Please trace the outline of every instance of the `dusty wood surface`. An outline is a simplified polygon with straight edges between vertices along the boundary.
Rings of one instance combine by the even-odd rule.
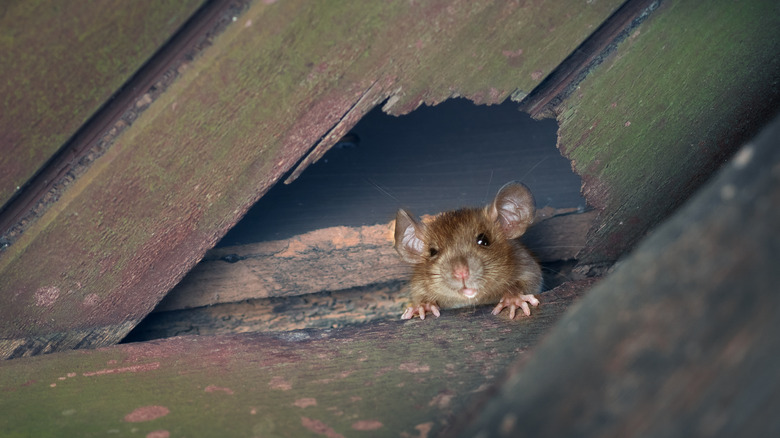
[[[640,436],[777,436],[780,431],[780,419],[776,414],[780,406],[780,317],[780,297],[778,293],[780,242],[777,232],[780,221],[780,117],[761,136],[740,150],[728,166],[707,187],[644,241],[614,273],[594,288],[558,324],[524,367],[515,370],[487,404],[474,410],[476,416],[468,428],[458,425],[453,436],[623,437]]]
[[[293,296],[328,291],[333,291],[406,279],[410,272],[409,267],[402,262],[393,247],[393,223],[362,227],[337,227],[314,231],[286,240],[212,249],[204,258],[158,305],[156,311],[169,311],[260,298]],[[540,210],[536,223],[522,239],[543,263],[573,259],[582,248],[596,212],[576,214],[576,210],[544,208]]]
[[[181,310],[163,311],[156,309],[135,327],[122,342],[138,342],[184,335],[209,335],[254,332],[276,332],[315,328],[335,328],[382,320],[398,320],[409,299],[405,281],[395,281],[390,283],[376,284],[343,290],[314,293],[303,295],[252,299],[236,302],[214,304],[207,306]],[[575,261],[543,264],[544,290],[552,289],[564,283],[583,278],[579,273],[574,271]]]
[[[161,311],[156,309],[135,327],[122,342],[138,342],[184,335],[218,335],[255,332],[281,332],[293,330],[335,328],[381,320],[398,320],[402,312],[403,306],[407,299],[403,282],[395,282],[331,292],[261,299],[250,299],[239,302],[230,302],[183,310]]]
[[[0,91],[0,163],[0,206],[6,203],[28,180],[135,72],[193,13],[202,4],[203,0],[171,1],[138,1],[130,3],[94,2],[78,0],[68,2],[67,7],[56,1],[3,2],[0,9]]]
[[[559,148],[573,163],[575,170],[583,179],[583,192],[589,204],[604,211],[589,237],[587,248],[580,257],[586,263],[612,262],[632,246],[653,226],[661,222],[716,170],[741,144],[755,134],[780,108],[780,22],[780,3],[757,1],[735,3],[728,0],[705,2],[687,0],[664,2],[588,75],[571,95],[556,108],[559,124]]]
[[[433,319],[376,323],[357,328],[298,331],[275,335],[190,336],[145,343],[127,344],[90,351],[75,351],[0,362],[0,428],[6,436],[93,436],[109,434],[141,436],[394,436],[435,436],[472,400],[501,379],[503,367],[532,348],[590,282],[570,284],[544,296],[544,301],[532,317],[513,321],[492,315],[486,310],[452,312]]]
[[[355,2],[324,3],[320,2],[254,2],[197,60],[182,67],[182,75],[135,122],[18,240],[0,255],[1,294],[7,298],[0,311],[0,357],[12,357],[62,349],[106,345],[121,339],[135,323],[145,316],[241,215],[322,137],[316,155],[337,140],[335,135],[327,135],[336,124],[339,130],[382,101],[389,112],[402,115],[423,103],[435,103],[457,94],[481,103],[496,103],[528,92],[621,3],[606,1],[556,7],[484,2],[379,3]]]

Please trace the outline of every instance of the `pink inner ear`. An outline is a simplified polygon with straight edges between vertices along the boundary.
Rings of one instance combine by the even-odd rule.
[[[510,201],[506,201],[501,207],[499,211],[499,216],[503,219],[503,223],[507,226],[513,226],[510,224],[520,223],[522,220],[520,213],[521,209],[518,205]]]
[[[411,252],[418,255],[422,254],[424,250],[424,242],[417,236],[416,231],[414,226],[410,224],[404,231],[402,239],[402,245],[408,249]]]
[[[513,196],[507,193],[498,193],[492,212],[493,220],[498,221],[508,238],[517,238],[523,234],[533,220],[533,209],[532,205],[527,205],[525,201],[533,202],[533,198],[527,199],[521,196]]]

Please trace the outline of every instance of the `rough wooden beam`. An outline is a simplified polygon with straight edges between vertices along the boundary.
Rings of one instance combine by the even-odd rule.
[[[325,436],[336,437],[367,436],[434,436],[453,420],[456,414],[495,382],[503,380],[502,369],[515,358],[525,356],[579,294],[592,283],[587,281],[568,285],[543,296],[543,302],[532,317],[513,321],[491,315],[487,309],[447,312],[437,319],[385,322],[334,330],[308,330],[277,334],[249,334],[225,336],[190,336],[145,343],[127,344],[90,351],[67,352],[0,362],[0,428],[6,436],[88,436],[109,434],[143,436]]]
[[[522,101],[521,109],[536,118],[545,117],[550,117],[555,106],[559,104],[562,99],[568,96],[585,77],[589,69],[593,68],[598,65],[609,52],[609,49],[620,42],[660,4],[661,0],[628,0],[585,41],[537,87],[533,91],[529,96]]]
[[[780,117],[753,142],[745,146],[717,178],[644,241],[616,271],[597,286],[559,322],[525,366],[517,366],[487,403],[474,409],[475,419],[452,428],[452,436],[622,437],[643,436],[775,436],[780,429],[780,380],[777,373],[780,368],[780,297],[778,293],[780,242],[777,231],[780,220]]]
[[[28,181],[58,150],[155,52],[202,4],[203,0],[169,1],[136,1],[132,3],[97,3],[79,0],[68,2],[67,7],[56,1],[40,0],[8,3],[0,7],[0,100],[0,197],[0,208],[25,185]],[[11,225],[0,217],[0,235]],[[65,159],[77,161],[79,157],[69,153]],[[103,136],[110,126],[96,135]]]
[[[285,240],[213,249],[158,305],[156,311],[168,311],[261,298],[292,296],[345,289],[407,279],[410,272],[408,266],[402,263],[393,246],[393,223],[360,227],[336,227],[319,230]],[[524,240],[543,263],[572,259],[583,247],[587,233],[591,227],[595,212],[576,214],[576,210],[547,208],[540,210],[536,225],[531,228]]]
[[[182,74],[51,207],[0,255],[0,291],[6,300],[0,308],[0,357],[12,357],[60,349],[106,345],[120,340],[135,323],[144,317],[245,211],[360,102],[368,89],[375,90],[374,99],[362,100],[365,109],[386,99],[386,111],[403,114],[423,103],[435,103],[457,94],[481,103],[499,103],[517,91],[528,92],[621,4],[618,0],[557,6],[465,0],[452,2],[256,2],[198,58],[182,67]]]
[[[405,280],[341,290],[292,296],[250,299],[239,302],[218,303],[207,306],[180,310],[164,311],[158,308],[137,325],[122,342],[138,342],[184,335],[210,335],[255,332],[283,332],[292,330],[334,328],[366,323],[379,320],[394,320],[399,318],[409,298]],[[570,261],[543,265],[544,289],[548,290],[577,279],[583,279],[582,275],[572,269],[576,262]]]
[[[182,310],[164,311],[157,309],[149,315],[130,332],[123,342],[138,342],[184,335],[219,335],[254,332],[282,332],[295,330],[335,328],[381,320],[395,320],[400,318],[404,304],[408,298],[402,281],[338,291],[293,296],[246,300],[239,302],[229,302]]]
[[[745,141],[755,134],[780,107],[780,48],[780,4],[755,1],[735,3],[728,0],[705,2],[687,0],[665,2],[606,57],[556,109],[560,125],[558,145],[563,154],[572,160],[575,170],[583,179],[583,193],[589,204],[604,211],[597,221],[601,224],[590,233],[585,251],[579,256],[586,264],[611,263],[632,246],[653,226],[661,222],[716,170]]]

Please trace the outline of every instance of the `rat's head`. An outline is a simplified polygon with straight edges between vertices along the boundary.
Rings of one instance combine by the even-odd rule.
[[[470,300],[479,301],[484,296],[492,296],[504,290],[513,277],[516,262],[514,245],[510,240],[521,236],[534,219],[535,211],[534,199],[527,187],[519,183],[509,183],[500,190],[492,203],[482,209],[464,209],[440,214],[431,223],[425,224],[417,221],[405,210],[399,210],[396,217],[395,238],[395,248],[404,261],[414,264],[416,275],[413,281],[422,279],[434,293],[446,295],[450,300]]]

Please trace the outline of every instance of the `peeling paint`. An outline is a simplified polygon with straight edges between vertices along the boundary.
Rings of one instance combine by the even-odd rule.
[[[315,398],[302,398],[295,400],[292,405],[299,407],[300,408],[305,408],[311,406],[316,406],[317,402]]]
[[[274,376],[269,383],[269,388],[277,390],[288,391],[292,389],[292,385],[281,376]]]
[[[352,424],[352,428],[356,430],[363,431],[370,431],[377,430],[383,427],[383,423],[379,421],[375,420],[362,420],[356,422]]]
[[[49,286],[47,287],[43,287],[39,289],[35,292],[35,297],[36,305],[40,307],[49,307],[53,305],[59,297],[60,293],[59,289],[55,286]]]
[[[124,417],[124,421],[129,422],[142,422],[151,421],[169,414],[170,412],[167,407],[154,405],[144,406],[135,409]]]
[[[149,371],[158,369],[160,366],[160,362],[153,362],[153,363],[129,366],[127,367],[107,369],[103,369],[96,371],[88,372],[84,372],[82,375],[86,377],[98,376],[103,375],[125,373],[132,373]]]
[[[221,392],[229,395],[233,395],[234,393],[232,389],[224,387],[221,387],[213,385],[210,385],[205,388],[204,392],[210,393]]]
[[[344,438],[344,436],[338,433],[330,427],[324,423],[318,420],[305,417],[301,417],[301,424],[307,429],[316,434],[324,436],[328,438]]]
[[[412,362],[410,363],[404,363],[400,364],[398,368],[401,370],[416,374],[417,373],[426,373],[430,371],[430,366],[425,364],[421,364],[417,362]]]

